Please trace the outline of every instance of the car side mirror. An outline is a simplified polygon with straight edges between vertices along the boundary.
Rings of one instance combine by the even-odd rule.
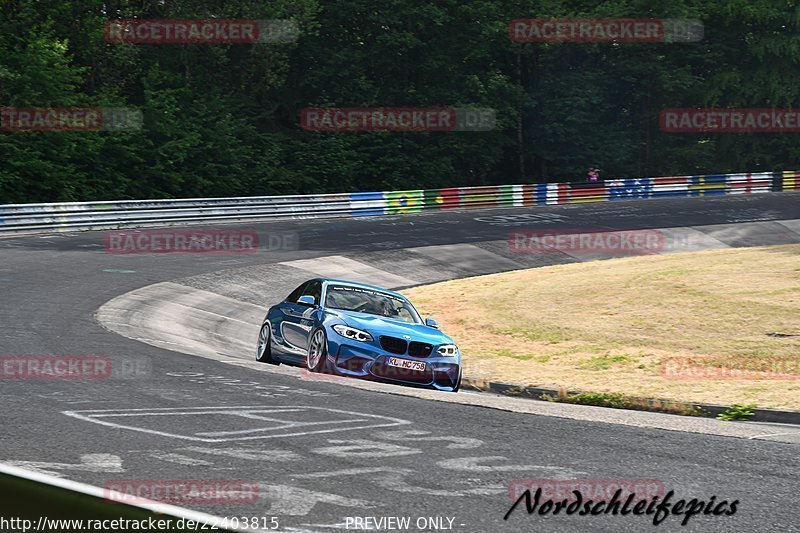
[[[309,295],[303,295],[298,298],[297,304],[304,305],[311,307],[315,306],[316,304],[315,299],[313,296]]]
[[[440,327],[439,326],[438,322],[434,319],[429,317],[425,319],[425,324],[426,326],[438,329]]]

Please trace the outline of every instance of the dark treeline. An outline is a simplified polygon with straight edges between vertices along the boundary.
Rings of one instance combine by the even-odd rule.
[[[698,107],[800,108],[800,8],[794,0],[758,0],[612,0],[601,2],[572,0],[3,0],[0,9],[0,107],[136,107],[143,110],[144,128],[135,132],[0,132],[0,203],[142,198],[251,195],[428,188],[452,186],[585,179],[587,166],[600,165],[604,176],[648,176],[796,168],[800,133],[690,134],[660,132],[658,115],[663,108]],[[307,132],[299,127],[300,110],[314,106],[479,107],[496,109],[498,123],[492,132]],[[695,43],[514,43],[508,37],[508,22],[514,18],[627,17],[700,19],[705,27],[704,39]],[[130,19],[292,19],[300,29],[298,40],[287,44],[111,44],[103,36],[105,20]]]

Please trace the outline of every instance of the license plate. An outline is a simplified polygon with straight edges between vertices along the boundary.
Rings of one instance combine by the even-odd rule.
[[[388,363],[389,367],[390,366],[418,371],[425,371],[426,367],[426,363],[424,362],[413,361],[409,360],[392,357],[390,357]]]

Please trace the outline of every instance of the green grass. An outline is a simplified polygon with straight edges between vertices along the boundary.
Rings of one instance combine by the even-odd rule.
[[[549,356],[537,356],[533,354],[529,353],[518,353],[506,348],[501,348],[503,349],[494,350],[489,353],[492,355],[498,357],[507,357],[519,360],[535,360],[538,362],[542,362],[544,363],[549,361]]]
[[[630,362],[632,358],[626,355],[617,355],[615,356],[599,356],[593,357],[582,363],[579,367],[590,370],[607,370],[613,365],[617,363]]]
[[[583,393],[569,394],[562,388],[556,396],[545,395],[541,397],[547,401],[623,409],[632,409],[648,411],[663,412],[688,416],[708,416],[708,412],[689,403],[666,400],[640,398],[630,396],[620,393]]]
[[[409,289],[407,296],[422,299],[425,314],[436,317],[445,331],[457,341],[465,360],[495,358],[491,377],[498,382],[569,390],[618,392],[633,398],[670,398],[681,402],[727,404],[757,402],[761,407],[800,410],[800,381],[772,378],[765,389],[750,389],[756,379],[674,379],[662,373],[662,363],[678,357],[701,365],[704,358],[782,358],[796,360],[800,357],[800,335],[800,312],[800,245],[777,246],[624,258],[607,261],[552,266],[452,281]],[[786,336],[770,336],[773,331]]]

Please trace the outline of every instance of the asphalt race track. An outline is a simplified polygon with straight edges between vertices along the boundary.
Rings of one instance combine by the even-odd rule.
[[[424,213],[392,217],[278,222],[231,226],[266,233],[299,232],[299,248],[253,254],[114,255],[105,252],[102,232],[0,239],[0,331],[0,356],[55,355],[105,355],[119,368],[136,370],[89,381],[10,379],[0,381],[2,429],[0,461],[103,487],[112,480],[220,479],[259,483],[259,497],[255,503],[187,506],[219,516],[276,516],[282,531],[345,531],[347,517],[411,517],[411,531],[437,531],[437,524],[458,532],[530,531],[800,531],[800,512],[797,505],[800,448],[795,443],[656,429],[520,413],[346,386],[334,381],[302,381],[294,369],[274,374],[161,348],[112,333],[99,324],[94,313],[109,300],[144,286],[232,269],[336,255],[352,258],[404,248],[504,240],[510,229],[646,229],[800,219],[799,194],[779,194]],[[694,516],[686,527],[680,527],[681,517],[669,516],[657,528],[647,516],[528,516],[520,506],[505,522],[503,518],[510,506],[509,485],[516,479],[585,479],[657,480],[678,499],[740,500],[735,516]],[[781,231],[746,237],[730,233],[729,246],[788,243]],[[294,286],[272,287],[282,295]],[[251,353],[228,355],[250,359]]]

